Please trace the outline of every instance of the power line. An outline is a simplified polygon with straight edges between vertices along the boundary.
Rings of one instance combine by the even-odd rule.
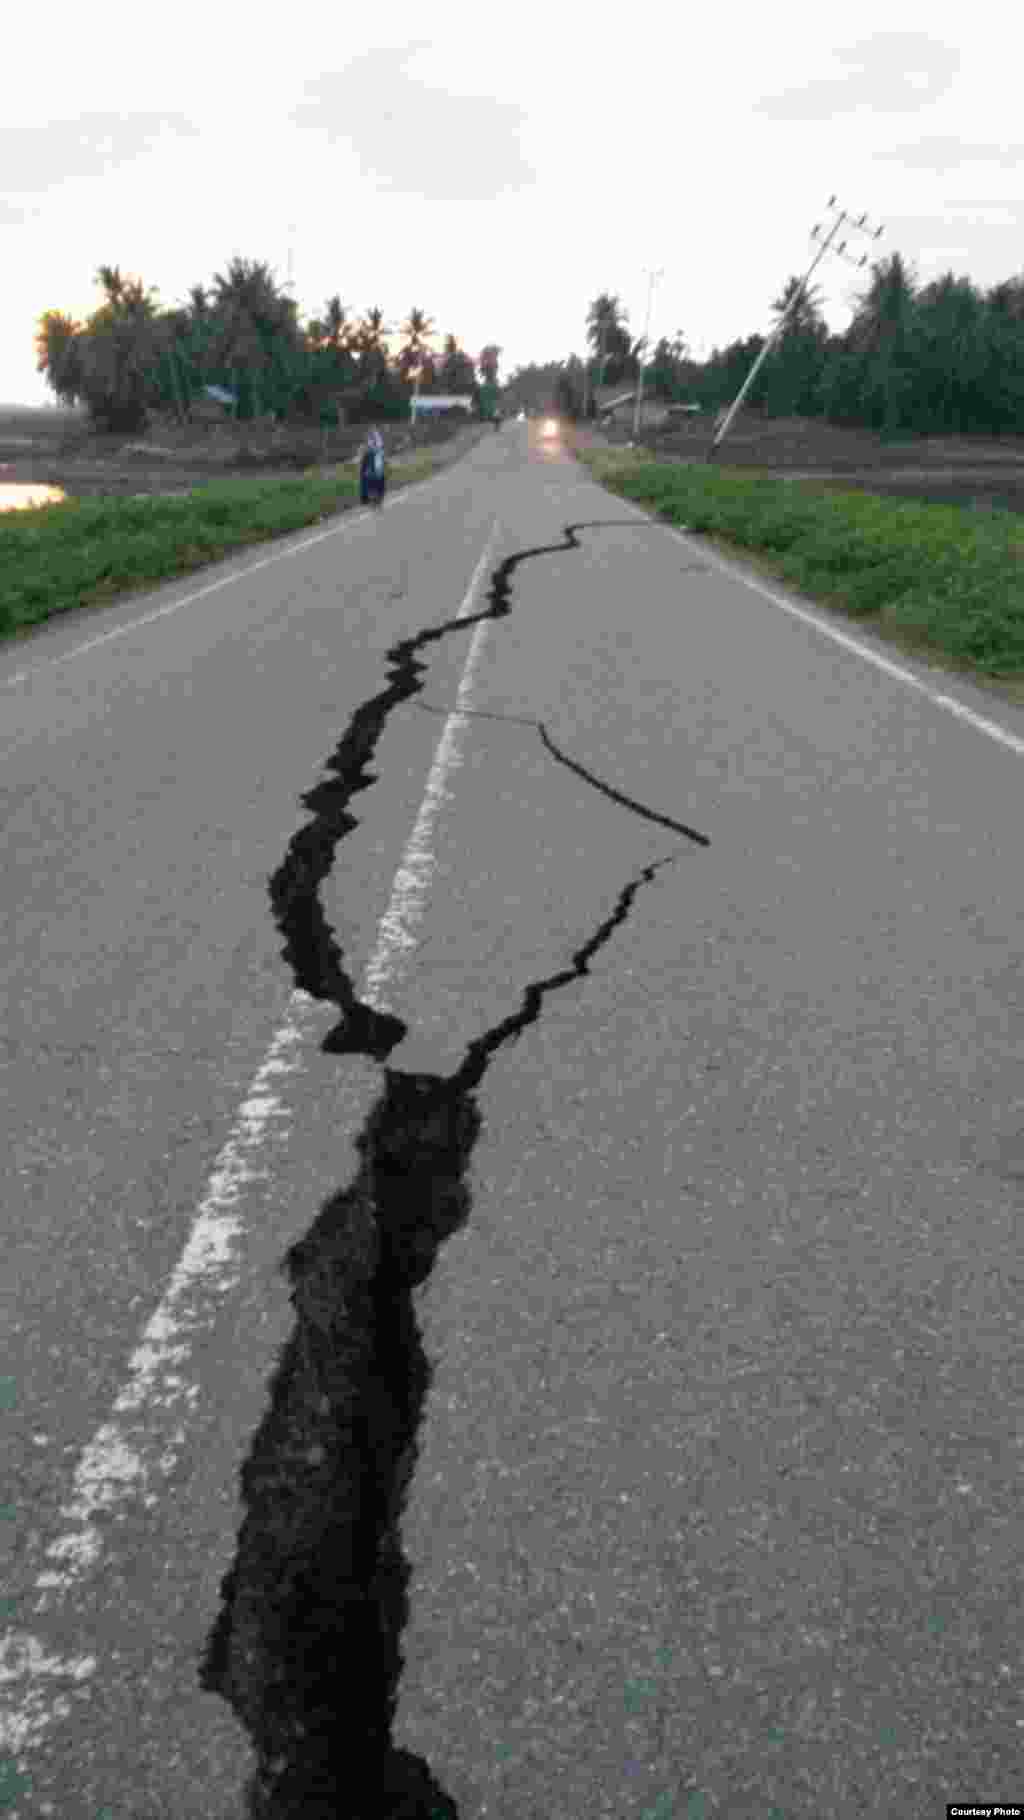
[[[709,459],[726,433],[763,361],[781,335],[791,314],[805,295],[809,279],[845,220],[855,231],[866,231],[867,213],[855,221],[841,209],[831,230],[780,316],[778,323],[756,359],[739,393],[726,413],[713,438],[709,452]],[[866,252],[859,261],[846,253],[848,243],[845,239],[834,251],[850,263],[860,268],[868,261]],[[811,231],[811,239],[818,240],[821,224],[816,224]],[[877,241],[885,229],[880,225],[871,236]],[[834,194],[826,206],[831,209],[837,200]]]

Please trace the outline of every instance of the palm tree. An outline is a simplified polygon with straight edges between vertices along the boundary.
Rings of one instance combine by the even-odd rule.
[[[821,369],[823,343],[827,337],[827,329],[820,311],[820,286],[809,287],[801,276],[792,274],[771,306],[776,316],[774,349],[763,377],[757,384],[755,396],[769,416],[802,415],[815,404],[817,379]]]
[[[125,279],[117,266],[101,265],[94,278],[105,294],[105,300],[90,316],[75,345],[82,396],[87,398],[92,416],[112,428],[135,430],[145,428],[148,406],[160,398],[155,376],[162,332],[158,322],[155,297],[139,279]]]
[[[876,353],[884,346],[902,338],[908,324],[915,294],[916,284],[899,254],[895,251],[888,260],[883,260],[871,266],[872,277],[867,291],[858,297],[854,318],[847,332],[847,344],[855,352]]]
[[[324,318],[311,320],[306,327],[306,341],[316,352],[326,355],[331,369],[336,373],[351,378],[352,360],[358,337],[356,326],[348,321],[346,311],[337,294],[327,300]]]
[[[218,330],[215,345],[217,359],[234,372],[237,416],[242,417],[243,396],[246,406],[244,416],[247,421],[262,404],[276,353],[297,351],[299,341],[294,302],[278,291],[268,264],[234,258],[225,275],[215,274],[212,307]]]
[[[603,343],[605,354],[611,354],[616,337],[624,336],[628,313],[623,308],[618,296],[610,293],[602,293],[591,303],[587,316],[587,340],[599,355]]]
[[[778,321],[786,318],[786,325],[783,332],[786,336],[817,331],[822,325],[820,306],[821,288],[819,284],[805,289],[803,279],[794,275],[789,278],[780,296],[773,301],[772,308]]]
[[[587,314],[586,337],[598,360],[593,376],[598,386],[608,382],[615,384],[627,373],[639,350],[639,346],[631,340],[628,328],[628,312],[624,310],[617,295],[607,292],[599,294],[591,304]],[[585,371],[592,370],[592,363],[588,360]]]
[[[985,306],[981,294],[967,278],[958,278],[950,271],[924,288],[916,297],[913,318],[914,353],[921,376],[929,375],[929,394],[936,402],[941,399],[941,428],[966,432],[983,427],[985,413],[982,404],[986,362]]]
[[[1024,322],[1024,274],[997,284],[987,292],[986,305],[993,314],[1017,322]]]
[[[106,294],[108,304],[116,310],[123,298],[125,289],[125,282],[118,267],[101,265],[95,276],[95,282],[101,286]]]
[[[445,339],[440,375],[440,382],[443,392],[456,394],[472,392],[475,382],[476,364],[471,356],[461,349],[456,336],[449,334]]]
[[[897,252],[870,267],[872,275],[867,291],[857,297],[854,317],[846,333],[845,346],[854,356],[854,383],[866,412],[865,421],[886,434],[898,429],[905,416],[912,385],[907,356],[914,313],[916,281]]]
[[[58,401],[65,405],[75,404],[83,395],[81,384],[83,373],[81,351],[78,340],[83,328],[66,313],[50,310],[40,316],[35,337],[36,372],[44,374]]]
[[[335,295],[328,300],[323,326],[323,344],[335,352],[343,351],[347,347],[352,331],[347,321],[347,313],[340,301],[340,296]]]
[[[684,377],[687,364],[688,348],[681,328],[671,340],[664,335],[660,338],[651,353],[650,380],[653,396],[669,402],[677,402],[682,399],[685,388]]]
[[[437,332],[432,321],[420,308],[412,307],[407,320],[402,326],[401,333],[406,336],[406,344],[399,354],[398,361],[399,370],[406,379],[413,371],[419,373],[426,341]]]
[[[367,310],[352,337],[351,345],[360,358],[360,380],[362,385],[369,386],[378,382],[387,366],[387,355],[384,343],[386,331],[383,312],[378,306]]]

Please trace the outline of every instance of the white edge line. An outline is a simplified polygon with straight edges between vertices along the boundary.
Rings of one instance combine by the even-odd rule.
[[[304,537],[303,532],[282,533],[283,537],[301,539],[262,558],[182,597],[56,656],[44,659],[10,676],[0,677],[0,687],[10,687],[159,619],[199,600],[223,587],[246,580],[248,576],[275,562],[300,553],[320,541],[371,520],[374,510],[357,508],[341,515],[338,523]],[[385,503],[393,504],[439,477],[437,471],[403,488]],[[243,555],[243,549],[222,552],[213,562],[231,562]],[[154,584],[156,590],[175,586],[184,577],[168,577]],[[56,627],[56,620],[41,621],[39,629]],[[119,601],[115,598],[105,604],[110,608],[116,607]],[[0,658],[5,650],[0,644]]]
[[[999,723],[980,715],[956,698],[932,688],[918,676],[830,624],[819,613],[798,606],[723,558],[703,542],[691,543],[685,530],[663,523],[628,500],[622,500],[646,522],[657,525],[682,541],[689,552],[707,559],[731,579],[745,586],[788,613],[802,620],[827,637],[926,697],[935,705],[953,714],[993,740],[1019,755],[1024,755],[1024,737],[1017,736]]]

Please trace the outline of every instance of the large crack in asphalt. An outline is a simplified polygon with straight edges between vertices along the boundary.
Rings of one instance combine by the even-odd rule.
[[[675,852],[642,867],[568,965],[524,986],[518,1009],[470,1043],[458,1068],[448,1077],[383,1068],[383,1086],[355,1143],[360,1161],[354,1180],[327,1200],[309,1231],[286,1255],[296,1321],[269,1386],[269,1407],[240,1475],[245,1518],[200,1671],[201,1688],[224,1696],[249,1733],[257,1758],[246,1799],[252,1820],[455,1820],[458,1809],[421,1758],[392,1744],[410,1579],[399,1528],[417,1456],[417,1435],[432,1377],[415,1316],[412,1292],[429,1277],[439,1248],[470,1216],[469,1162],[482,1125],[475,1094],[495,1053],[539,1019],[547,995],[587,975],[591,960],[625,922],[640,887],[681,856]],[[580,546],[574,532],[617,520],[565,526],[566,542],[515,553],[494,570],[486,611],[446,622],[391,647],[389,686],[357,709],[326,768],[335,775],[302,798],[312,817],[296,834],[268,889],[296,986],[336,1006],[342,1017],[321,1048],[383,1062],[408,1031],[402,1020],[359,1001],[317,897],[341,839],[358,825],[347,804],[376,779],[368,768],[390,711],[422,689],[419,648],[510,611],[511,574],[526,559]],[[630,810],[707,847],[707,837],[620,794],[548,743],[553,756]]]

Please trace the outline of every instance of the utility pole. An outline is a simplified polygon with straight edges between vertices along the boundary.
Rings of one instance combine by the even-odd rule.
[[[656,271],[648,271],[649,283],[647,313],[645,328],[645,333],[638,358],[638,374],[634,410],[633,441],[637,441],[639,434],[643,388],[643,357],[648,344],[653,294],[655,283],[663,274],[663,268]]]
[[[758,356],[740,391],[716,431],[709,450],[709,460],[725,435],[762,363],[783,332],[788,319],[805,294],[809,279],[845,220],[858,230],[864,229],[867,218],[866,213],[855,221],[841,210],[831,231],[819,250],[790,302]],[[846,243],[845,239],[835,251],[858,268],[867,263],[866,252],[859,261],[845,254]],[[817,240],[820,224],[815,224],[810,237]],[[877,240],[885,229],[880,225],[872,237]],[[826,207],[833,208],[836,200],[833,194]]]

